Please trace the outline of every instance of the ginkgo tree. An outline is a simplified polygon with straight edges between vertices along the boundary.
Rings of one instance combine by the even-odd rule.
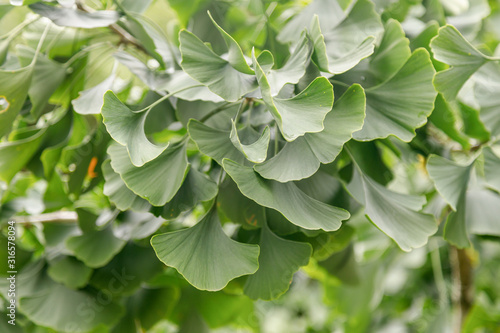
[[[370,332],[394,330],[404,332],[498,332],[500,319],[500,291],[498,282],[500,257],[500,49],[500,5],[494,1],[405,0],[391,1],[351,0],[274,1],[254,0],[100,0],[0,1],[0,191],[1,261],[1,332]],[[16,326],[8,322],[9,306],[15,296]],[[17,288],[14,297],[9,292],[11,271],[15,271]],[[15,266],[7,264],[14,254]]]

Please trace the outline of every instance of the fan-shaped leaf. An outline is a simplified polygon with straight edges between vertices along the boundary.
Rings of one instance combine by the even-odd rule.
[[[293,183],[281,183],[271,180],[262,179],[251,167],[246,167],[238,164],[226,158],[223,162],[223,166],[225,170],[237,184],[242,194],[253,200],[263,206],[277,210],[286,217],[289,221],[298,226],[311,230],[322,229],[328,231],[337,230],[341,225],[341,221],[349,218],[349,213],[342,209],[325,204],[308,196],[303,192]]]
[[[230,139],[234,146],[242,153],[243,153],[248,160],[255,163],[260,163],[265,161],[270,140],[270,131],[268,125],[264,130],[261,136],[255,141],[249,144],[243,144],[240,139],[236,126],[233,120],[232,122],[232,129],[230,135]]]
[[[393,135],[404,141],[410,141],[415,135],[415,129],[425,124],[429,115],[433,109],[436,93],[432,84],[432,79],[435,72],[428,53],[425,49],[417,49],[398,72],[386,82],[366,90],[366,118],[362,130],[354,133],[353,137],[357,140],[367,141],[379,138],[383,138]]]
[[[275,235],[269,228],[265,222],[261,230],[261,235],[259,244],[260,248],[259,263],[259,268],[256,273],[248,277],[244,287],[244,293],[253,299],[259,299],[270,300],[278,297],[288,290],[294,273],[302,266],[306,266],[312,253],[312,247],[307,243],[292,241],[283,239]]]
[[[170,201],[178,191],[188,170],[188,166],[185,143],[179,143],[171,146],[155,159],[145,164],[141,167],[135,167],[131,162],[127,152],[126,148],[117,144],[111,145],[108,149],[108,153],[111,158],[111,166],[121,177],[129,189],[141,197],[146,199],[152,204],[156,206],[161,206]]]
[[[363,88],[357,84],[350,87],[335,103],[332,109],[325,118],[324,123],[325,129],[318,133],[308,133],[292,142],[286,143],[284,147],[276,156],[253,168],[264,178],[277,180],[281,182],[286,182],[292,180],[297,180],[309,177],[317,171],[321,163],[331,163],[342,149],[344,143],[352,137],[352,133],[360,129],[363,125],[365,105],[365,96]]]
[[[216,209],[212,208],[196,225],[190,228],[154,236],[150,241],[159,259],[167,265],[176,268],[197,289],[215,291],[224,288],[230,280],[240,276],[254,273],[258,268],[259,247],[255,245],[239,243],[227,237],[222,230]]]

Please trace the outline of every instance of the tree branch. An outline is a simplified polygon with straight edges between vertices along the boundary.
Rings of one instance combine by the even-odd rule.
[[[11,219],[17,223],[23,224],[44,223],[75,223],[79,220],[76,212],[70,211],[59,211],[55,212],[37,215],[27,216],[16,216]]]

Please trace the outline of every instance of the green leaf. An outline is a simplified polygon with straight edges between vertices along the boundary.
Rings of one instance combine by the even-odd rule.
[[[265,162],[253,168],[264,178],[277,180],[281,182],[286,182],[292,180],[297,180],[309,177],[317,171],[321,163],[330,163],[334,160],[341,150],[344,143],[351,139],[352,133],[362,128],[365,112],[365,94],[363,88],[356,84],[348,89],[335,103],[332,109],[326,116],[324,122],[325,129],[318,133],[308,133],[292,142],[287,142],[284,147],[276,156]]]
[[[322,30],[329,30],[340,23],[346,16],[346,14],[338,1],[320,0],[314,0],[304,9],[297,15],[291,19],[279,33],[277,39],[283,43],[295,41],[303,30],[309,26],[315,14],[317,15]]]
[[[141,240],[156,232],[165,222],[162,218],[158,218],[149,213],[141,212],[126,211],[118,216],[118,217],[113,223],[113,233],[116,237],[127,241],[130,240]]]
[[[92,269],[86,266],[80,261],[73,257],[69,256],[64,256],[51,262],[47,271],[48,275],[55,281],[63,284],[69,288],[73,289],[77,289],[85,286],[88,282],[93,271]]]
[[[234,146],[250,161],[256,163],[262,163],[267,157],[267,153],[270,140],[270,130],[267,125],[260,137],[252,143],[244,144],[240,141],[245,138],[244,134],[241,139],[233,119],[232,121],[232,129],[230,135],[230,139]],[[247,127],[245,133],[252,133],[247,136],[253,136],[254,129]]]
[[[431,42],[431,48],[435,58],[437,60],[452,66],[451,68],[438,72],[434,79],[434,84],[437,90],[444,95],[445,100],[454,100],[462,87],[465,83],[478,69],[489,61],[496,59],[485,55],[479,51],[466,40],[455,27],[449,25],[440,28],[438,34]]]
[[[95,268],[104,266],[125,246],[126,242],[114,236],[111,228],[108,227],[102,230],[98,230],[87,232],[82,235],[70,237],[66,241],[66,246],[75,256],[77,258],[85,263],[88,267]]]
[[[216,291],[225,287],[229,281],[237,277],[254,273],[258,268],[259,247],[255,245],[239,243],[227,237],[223,231],[215,208],[212,208],[195,226],[190,228],[154,236],[150,241],[159,259],[167,265],[175,268],[195,287],[202,290]]]
[[[66,69],[63,65],[48,58],[40,54],[37,55],[34,65],[33,74],[30,86],[28,92],[32,106],[30,112],[35,120],[42,114],[52,94],[56,91],[58,87],[63,81],[66,75]],[[35,50],[19,44],[18,49],[18,57],[21,64],[23,66],[29,67],[35,57]]]
[[[437,190],[455,212],[457,209],[460,198],[464,195],[467,188],[471,171],[473,164],[465,165],[461,165],[442,157],[435,155],[431,155],[427,162],[427,170],[431,179],[434,183]]]
[[[104,96],[107,91],[111,89],[116,76],[114,72],[111,75],[100,83],[88,89],[79,92],[79,97],[71,102],[73,106],[74,111],[80,114],[86,115],[87,114],[100,114],[103,107],[104,101]]]
[[[332,61],[332,69],[335,64],[342,70],[351,68],[354,59],[357,63],[363,58],[369,56],[373,51],[374,40],[377,39],[384,29],[379,15],[376,13],[373,2],[366,0],[358,0],[352,7],[348,15],[332,29],[322,29],[324,36],[326,48],[326,52]]]
[[[293,275],[301,266],[306,266],[312,253],[312,247],[307,243],[292,241],[283,239],[275,235],[269,228],[265,222],[261,230],[259,264],[259,268],[256,273],[248,277],[244,287],[244,293],[253,299],[259,299],[270,300],[278,297],[287,291],[290,286]]]
[[[79,28],[84,28],[89,29],[93,28],[106,27],[118,21],[119,15],[116,11],[104,10],[97,11],[90,13],[71,8],[53,6],[42,3],[36,3],[29,6],[31,10],[40,15],[48,18],[57,25],[61,26]]]
[[[467,211],[466,205],[467,201],[465,192],[463,192],[459,199],[457,206],[458,207],[456,211],[452,211],[447,217],[443,232],[443,238],[452,244],[459,248],[465,248],[470,247],[471,244],[468,236],[467,223],[466,211]]]
[[[277,210],[282,214],[292,223],[303,228],[311,230],[322,229],[326,231],[330,231],[337,230],[341,225],[341,221],[349,218],[349,213],[342,209],[325,204],[308,196],[303,192],[293,183],[281,183],[271,180],[267,180],[261,177],[250,167],[243,166],[226,158],[223,162],[223,166],[225,170],[237,184],[242,194],[263,206]]]
[[[240,47],[236,41],[225,31],[221,28],[213,18],[208,10],[208,15],[214,25],[220,33],[226,44],[228,51],[227,60],[232,67],[242,73],[248,74],[252,75],[254,72],[247,63],[242,51]]]
[[[412,248],[416,248],[424,246],[427,242],[428,238],[436,232],[438,228],[435,220],[433,216],[417,212],[425,202],[425,197],[412,196],[394,192],[375,182],[360,171],[358,165],[354,169],[353,177],[347,188],[352,195],[361,203],[365,206],[365,213],[369,220],[384,233],[394,240],[403,251],[411,251]]]
[[[183,29],[179,35],[182,60],[181,65],[185,72],[195,79],[208,87],[213,92],[228,101],[237,101],[244,95],[256,89],[255,76],[243,73],[234,68],[228,61],[223,59],[215,53],[197,37],[193,34]]]
[[[490,147],[483,148],[484,164],[484,172],[487,184],[500,193],[500,159],[494,152]]]
[[[288,141],[292,141],[308,132],[319,132],[324,129],[323,122],[326,115],[331,109],[333,104],[333,87],[326,78],[320,77],[311,82],[307,88],[297,95],[288,99],[273,97],[271,93],[271,87],[264,71],[253,54],[253,57],[256,74],[259,84],[264,102],[276,121],[284,138]]]
[[[112,291],[114,295],[130,294],[137,290],[143,283],[158,274],[164,269],[164,265],[156,259],[153,249],[149,246],[145,247],[129,242],[108,264],[95,270],[90,282],[91,285],[99,289]]]
[[[454,111],[449,103],[445,101],[445,100],[441,94],[438,94],[435,101],[434,109],[431,114],[429,118],[430,122],[445,133],[449,137],[462,145],[466,149],[468,149],[470,145],[467,137],[457,129],[457,117]]]
[[[367,141],[379,138],[384,138],[393,135],[404,141],[409,142],[415,135],[415,129],[425,124],[433,108],[436,95],[432,82],[435,71],[431,62],[429,54],[425,49],[417,49],[398,72],[387,81],[377,86],[366,89],[366,117],[362,131],[355,132],[353,136],[355,140]]]
[[[409,40],[405,37],[405,33],[401,25],[397,20],[390,19],[386,22],[384,34],[380,43],[372,57],[370,59],[370,69],[380,82],[384,82],[390,79],[394,74],[398,72],[411,56],[411,50],[409,46]]]
[[[193,168],[190,168],[184,181],[178,192],[176,194],[168,203],[161,207],[153,207],[151,211],[154,215],[159,215],[168,220],[174,219],[184,212],[193,209],[198,203],[211,200],[218,194],[218,188],[216,183],[204,174]]]
[[[85,291],[78,291],[67,288],[63,285],[52,282],[49,285],[39,289],[36,293],[21,297],[19,301],[19,310],[23,313],[33,322],[38,325],[51,328],[59,332],[87,332],[96,328],[101,325],[110,326],[114,324],[124,312],[122,307],[112,300],[105,306],[98,306],[99,302],[99,294]]]
[[[106,128],[115,141],[125,146],[130,157],[132,164],[137,167],[143,166],[144,164],[153,160],[163,153],[168,146],[168,144],[160,146],[151,143],[146,136],[144,129],[144,124],[151,109],[140,111],[131,111],[125,104],[124,105],[112,91],[108,91],[104,96],[104,103],[102,108],[103,122],[106,126]]]
[[[191,138],[196,144],[200,152],[214,159],[221,165],[224,158],[228,158],[242,163],[245,159],[244,155],[232,144],[230,137],[230,132],[212,128],[194,119],[191,119],[188,124],[188,131]]]
[[[141,167],[135,167],[130,160],[125,147],[115,144],[111,145],[108,149],[108,153],[111,158],[111,165],[115,172],[119,174],[129,189],[130,189],[136,194],[149,201],[152,205],[161,206],[170,201],[178,191],[181,186],[189,167],[186,155],[186,147],[185,143],[180,143],[171,146],[163,151],[157,158],[145,164]]]
[[[0,179],[8,183],[26,164],[34,155],[39,148],[43,141],[47,128],[36,129],[30,128],[17,131],[12,133],[14,136],[18,135],[22,135],[22,138],[14,141],[0,142],[0,162]]]
[[[314,45],[314,49],[313,60],[321,71],[328,72],[334,74],[341,74],[356,66],[359,62],[373,54],[375,45],[375,38],[370,36],[363,41],[358,46],[344,54],[338,55],[334,58],[328,55],[324,37],[321,31],[320,23],[318,18],[316,15],[313,19],[309,32]]]
[[[148,201],[140,197],[128,188],[121,178],[119,174],[115,172],[111,166],[109,158],[102,163],[102,171],[105,179],[103,191],[104,194],[109,197],[110,201],[114,203],[118,209],[124,211],[130,209],[134,211],[147,211],[151,206]]]
[[[476,74],[474,78],[475,83],[474,86],[475,99],[480,107],[479,117],[483,124],[490,132],[491,136],[496,136],[500,135],[500,115],[498,111],[500,104],[500,99],[498,93],[500,86],[500,66],[496,63],[490,62],[482,67]]]
[[[16,70],[0,70],[0,100],[3,99],[2,108],[0,111],[0,138],[11,131],[10,130],[14,121],[22,107],[28,95],[28,90],[32,79],[34,66],[30,65]]]
[[[500,215],[500,195],[492,191],[485,189],[477,189],[475,188],[468,191],[466,195],[466,199],[465,216],[466,222],[469,232],[480,235],[500,236],[500,219],[498,218]]]

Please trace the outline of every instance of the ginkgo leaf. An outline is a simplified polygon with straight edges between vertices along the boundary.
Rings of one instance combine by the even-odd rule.
[[[182,185],[174,197],[162,207],[152,207],[151,212],[156,215],[160,215],[165,219],[171,220],[177,217],[183,212],[190,210],[197,204],[204,201],[208,201],[212,199],[217,195],[218,189],[217,184],[211,179],[201,172],[191,167]]]
[[[83,262],[89,267],[95,268],[104,266],[115,257],[114,256],[121,251],[121,249],[125,246],[126,242],[114,236],[111,228],[107,227],[105,229],[90,231],[78,236],[74,236],[66,240],[66,246],[75,256],[77,258]]]
[[[114,70],[111,75],[100,83],[90,88],[83,91],[79,92],[79,98],[72,100],[73,109],[80,114],[100,114],[103,107],[104,101],[104,96],[107,91],[111,89],[116,76]]]
[[[258,268],[259,247],[256,245],[240,243],[229,238],[223,231],[215,208],[212,208],[196,225],[190,228],[154,236],[150,241],[159,259],[167,265],[176,268],[186,279],[190,283],[197,288],[203,290],[215,291],[224,288],[228,282],[237,277],[254,273]]]
[[[466,248],[470,246],[470,241],[468,236],[467,223],[466,213],[467,209],[466,204],[466,192],[462,192],[459,198],[456,211],[452,211],[447,217],[443,232],[443,238],[447,241],[459,248]]]
[[[228,158],[236,161],[242,163],[246,157],[232,144],[230,137],[230,132],[212,128],[194,119],[191,119],[187,126],[190,137],[196,144],[200,152],[214,159],[221,165],[224,158]]]
[[[41,115],[51,96],[63,81],[66,75],[66,68],[61,64],[40,54],[39,53],[35,61],[35,50],[32,49],[23,45],[17,47],[19,60],[22,66],[29,67],[33,62],[33,74],[28,93],[32,106],[30,112],[34,119],[37,119]]]
[[[134,166],[139,167],[156,158],[168,147],[168,143],[161,146],[151,143],[145,134],[144,125],[150,109],[142,111],[133,111],[120,101],[116,95],[112,91],[108,91],[104,96],[104,102],[102,107],[103,123],[113,139],[122,145],[126,146],[126,149]]]
[[[406,62],[411,55],[411,50],[409,46],[409,40],[405,37],[405,32],[399,22],[393,19],[389,19],[385,25],[385,30],[379,45],[370,60],[370,69],[380,82],[385,82],[399,70]]]
[[[459,201],[467,189],[470,174],[473,164],[465,165],[460,165],[448,159],[435,155],[431,155],[427,162],[427,170],[431,179],[434,183],[437,190],[454,211],[456,211],[458,206]]]
[[[394,240],[403,251],[410,251],[414,248],[418,248],[424,246],[427,242],[428,238],[436,232],[438,228],[437,224],[433,216],[418,212],[426,201],[424,197],[406,195],[394,192],[377,183],[362,173],[356,165],[353,171],[353,176],[351,182],[346,186],[350,193],[361,203],[365,206],[365,213],[369,220],[378,228],[387,235]]]
[[[337,54],[334,56],[330,56],[327,52],[327,47],[325,43],[325,38],[321,31],[319,19],[316,15],[312,22],[309,32],[314,44],[314,50],[313,59],[320,70],[334,74],[341,74],[356,66],[359,62],[373,54],[375,46],[375,37],[371,36],[366,37],[359,45],[341,54]]]
[[[273,97],[271,93],[271,87],[264,71],[253,54],[255,70],[264,102],[276,121],[284,138],[288,141],[292,141],[308,132],[319,132],[324,129],[323,122],[326,115],[331,109],[333,104],[333,88],[329,81],[323,77],[316,78],[300,94],[288,99]]]
[[[261,64],[261,66],[267,75],[267,79],[271,88],[271,95],[277,95],[280,91],[287,83],[294,84],[298,83],[300,79],[304,76],[312,50],[312,46],[306,33],[304,32],[301,36],[291,55],[283,67],[276,69],[272,69],[274,62],[274,57],[270,52],[264,51],[261,53],[257,59]],[[270,69],[268,73],[265,67],[269,67]]]
[[[330,163],[334,160],[341,150],[344,143],[351,139],[352,133],[362,128],[365,112],[365,96],[363,88],[359,85],[355,84],[348,89],[335,103],[332,109],[326,116],[324,122],[325,129],[318,133],[307,133],[302,137],[298,138],[292,142],[287,142],[284,147],[276,156],[265,162],[259,165],[253,167],[264,178],[277,180],[281,182],[286,182],[292,180],[297,180],[309,177],[317,171],[321,163]]]
[[[83,287],[87,284],[93,271],[90,267],[88,267],[82,262],[73,257],[69,256],[64,256],[57,259],[50,263],[50,265],[47,271],[48,275],[55,281],[61,283],[65,285],[69,288],[75,289]]]
[[[500,215],[500,195],[492,191],[485,189],[477,189],[475,188],[470,190],[466,194],[466,202],[465,215],[469,232],[480,235],[485,235],[500,236],[500,219],[498,218]]]
[[[347,16],[340,22],[331,29],[321,29],[323,33],[328,54],[331,59],[338,61],[341,59],[347,60],[348,55],[357,53],[356,49],[359,49],[367,39],[371,36],[377,39],[383,31],[383,25],[379,16],[375,10],[375,6],[373,2],[368,0],[358,0],[351,8]]]
[[[48,18],[57,25],[61,26],[79,28],[86,28],[88,29],[108,26],[116,22],[120,17],[118,12],[109,10],[102,10],[89,13],[76,9],[65,7],[61,7],[53,6],[41,3],[30,4],[30,9],[40,15]]]
[[[487,184],[500,193],[500,157],[498,157],[490,147],[483,148],[484,164],[484,172]]]
[[[28,91],[32,78],[34,65],[29,65],[29,66],[14,70],[0,70],[0,100],[3,100],[2,110],[0,110],[0,138],[9,132],[15,119],[19,113],[28,95]]]
[[[61,284],[52,281],[39,289],[34,293],[20,298],[19,303],[19,310],[29,318],[32,322],[43,327],[48,327],[56,331],[72,333],[88,332],[103,326],[112,326],[124,314],[124,308],[111,298],[105,306],[100,307],[100,311],[95,311],[92,304],[95,304],[99,294],[91,291],[76,290],[70,289]],[[82,313],[91,313],[92,315],[82,317]],[[86,317],[86,321],[81,319]]]
[[[260,243],[259,268],[256,273],[248,277],[244,287],[244,293],[252,299],[259,299],[270,300],[278,297],[287,291],[290,286],[293,275],[301,266],[306,266],[312,253],[312,248],[310,244],[282,239],[274,234],[269,228],[265,222],[261,230]]]
[[[500,95],[497,93],[500,89],[500,65],[497,63],[491,62],[486,64],[475,74],[474,83],[474,87],[475,99],[480,107],[479,117],[484,125],[490,132],[492,136],[496,136],[500,135],[500,114],[498,110],[500,106]]]
[[[17,172],[22,169],[25,165],[34,155],[39,148],[43,141],[47,129],[46,127],[41,129],[32,129],[34,128],[22,129],[12,133],[15,135],[22,135],[23,138],[13,141],[0,142],[0,167],[0,179],[6,182],[10,182]]]
[[[348,219],[350,215],[348,212],[340,208],[331,206],[316,200],[308,196],[303,192],[292,182],[284,183],[265,179],[260,176],[250,167],[243,166],[231,160],[223,159],[223,166],[225,170],[238,186],[242,194],[263,206],[277,210],[292,223],[303,228],[311,230],[322,229],[326,231],[330,231],[337,230],[341,225],[341,221]]]
[[[230,139],[234,146],[242,153],[243,153],[248,160],[255,163],[260,163],[266,160],[269,143],[270,141],[270,130],[267,125],[261,136],[255,141],[251,143],[247,144],[242,143],[235,124],[233,119],[232,121],[232,129],[230,133]],[[249,129],[248,131],[253,131]]]
[[[489,61],[497,59],[487,56],[479,51],[466,40],[456,28],[450,25],[447,25],[440,28],[437,36],[433,38],[430,45],[435,58],[437,60],[452,66],[451,68],[438,72],[434,79],[434,84],[437,90],[444,95],[445,100],[453,100],[467,80],[481,67]]]
[[[119,174],[129,189],[130,189],[136,194],[149,201],[152,205],[161,206],[170,201],[178,191],[181,186],[189,167],[186,154],[186,147],[185,143],[180,143],[171,146],[163,151],[157,158],[145,164],[141,167],[135,167],[130,160],[126,148],[117,144],[109,145],[108,152],[111,158],[111,165],[115,172]]]
[[[240,47],[236,41],[225,31],[221,28],[213,18],[209,11],[208,14],[212,22],[217,29],[224,40],[228,49],[227,60],[231,66],[240,72],[243,73],[252,75],[254,72],[247,62]]]
[[[379,138],[384,138],[393,135],[404,141],[410,141],[415,135],[415,129],[425,124],[433,108],[436,95],[432,82],[435,71],[428,52],[424,49],[417,49],[398,72],[387,81],[377,86],[366,89],[366,117],[363,128],[353,134],[354,140],[367,141]]]
[[[114,203],[118,209],[124,211],[130,209],[136,211],[147,211],[151,206],[149,202],[137,195],[129,189],[121,178],[119,174],[115,172],[111,166],[109,158],[102,163],[102,169],[105,180],[103,191],[104,194],[109,197],[110,201]]]
[[[243,73],[234,68],[229,62],[216,54],[196,36],[190,32],[183,30],[179,33],[180,47],[182,58],[181,65],[185,72],[198,81],[205,85],[216,94],[228,101],[237,101],[244,95],[256,89],[255,77],[249,74]]]

